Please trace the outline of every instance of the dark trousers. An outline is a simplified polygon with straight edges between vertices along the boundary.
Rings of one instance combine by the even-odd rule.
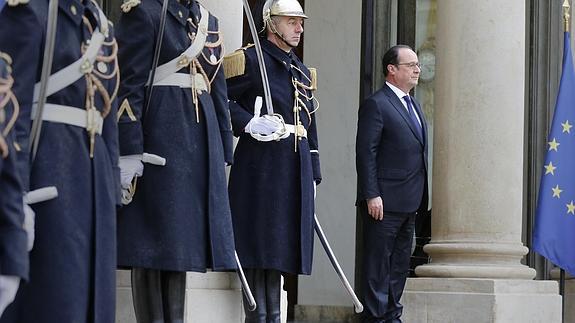
[[[399,302],[402,295],[406,280],[408,275],[415,219],[415,214],[395,213],[386,212],[382,221],[374,220],[368,213],[364,205],[363,213],[363,244],[364,248],[362,284],[364,311],[363,323],[399,323],[403,307]]]
[[[245,323],[280,323],[281,315],[280,310],[281,274],[278,270],[264,269],[249,269],[245,268],[245,275],[257,305],[255,311],[249,311],[249,306],[246,298],[243,299],[245,315]]]
[[[132,268],[132,293],[136,319],[138,323],[184,323],[184,318],[185,290],[186,272],[165,271],[152,269],[140,268]]]

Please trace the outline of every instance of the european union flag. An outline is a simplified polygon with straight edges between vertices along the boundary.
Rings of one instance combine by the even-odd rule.
[[[552,123],[547,144],[547,150],[542,178],[540,183],[539,194],[533,238],[533,249],[570,274],[575,275],[575,127],[575,73],[573,65],[569,33],[565,31],[562,74]]]

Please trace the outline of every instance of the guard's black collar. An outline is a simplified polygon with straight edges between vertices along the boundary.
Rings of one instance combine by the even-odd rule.
[[[260,42],[262,47],[262,50],[265,51],[278,61],[282,62],[285,68],[289,71],[291,67],[292,59],[293,56],[295,61],[295,55],[291,49],[290,52],[286,52],[278,47],[274,44],[268,40],[264,38],[260,38]]]

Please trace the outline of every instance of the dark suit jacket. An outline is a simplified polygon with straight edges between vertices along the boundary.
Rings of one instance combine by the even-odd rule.
[[[400,100],[390,87],[386,84],[378,91],[364,101],[359,110],[358,127],[356,141],[356,166],[358,177],[358,187],[357,206],[369,198],[381,196],[384,202],[384,212],[412,213],[418,210],[427,208],[427,169],[428,162],[427,145],[427,128],[422,110],[417,102],[412,98],[423,127],[423,138],[418,134],[418,130],[411,120],[406,109]]]

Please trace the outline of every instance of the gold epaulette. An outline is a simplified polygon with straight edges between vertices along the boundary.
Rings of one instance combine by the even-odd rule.
[[[255,45],[251,44],[244,47],[243,47],[228,55],[224,59],[224,73],[227,79],[242,75],[245,73],[245,55],[244,50]]]
[[[19,5],[21,4],[25,4],[29,3],[29,0],[7,0],[8,7],[9,6],[14,7]]]
[[[137,6],[141,3],[141,0],[124,0],[121,6],[121,10],[125,13],[127,13],[133,8]]]
[[[317,90],[317,69],[315,68],[308,68],[310,72],[311,86],[310,84],[312,92],[313,91]]]

